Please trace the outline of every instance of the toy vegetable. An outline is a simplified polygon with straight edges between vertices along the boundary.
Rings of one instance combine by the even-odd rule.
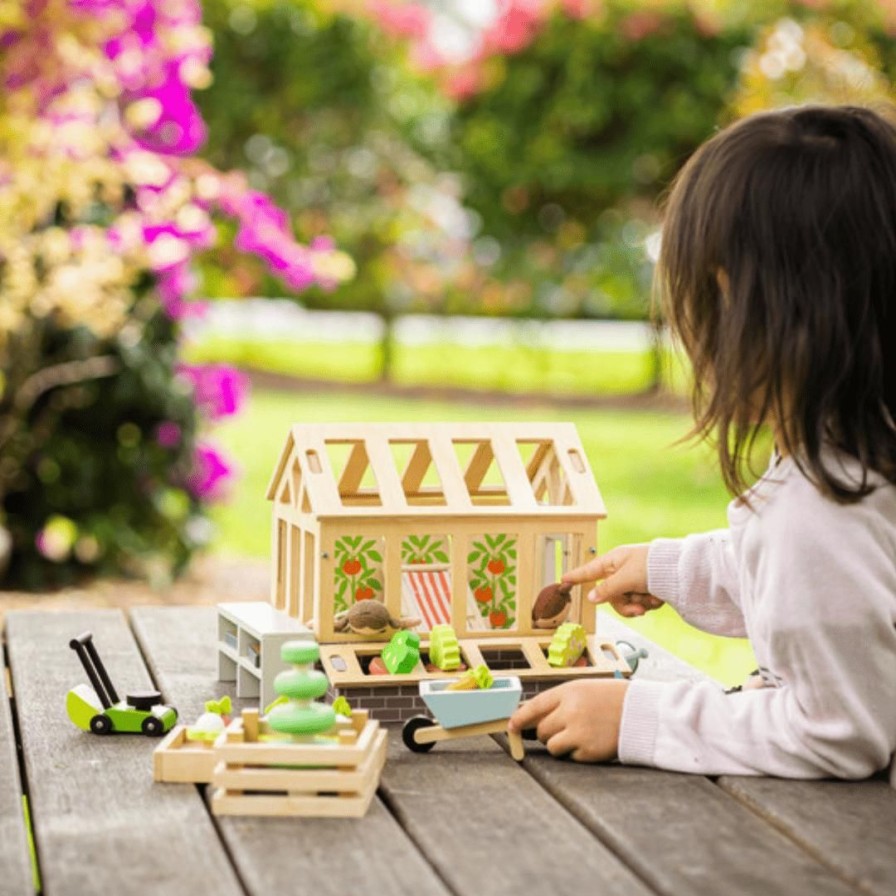
[[[479,690],[485,690],[491,688],[494,682],[493,678],[490,671],[486,665],[481,664],[472,669],[467,671],[455,681],[445,687],[445,690],[456,691],[481,689]]]

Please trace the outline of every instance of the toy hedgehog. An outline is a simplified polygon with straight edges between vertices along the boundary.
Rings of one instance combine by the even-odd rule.
[[[532,612],[532,623],[534,628],[554,629],[566,620],[571,607],[571,599],[570,592],[573,585],[566,583],[554,583],[546,586],[540,591],[533,605]]]
[[[408,617],[402,617],[397,619],[390,614],[386,606],[378,600],[369,599],[355,602],[349,610],[338,614],[334,617],[333,624],[334,631],[339,632],[350,631],[357,634],[366,635],[378,635],[385,634],[388,629],[410,629],[420,625],[420,619]]]

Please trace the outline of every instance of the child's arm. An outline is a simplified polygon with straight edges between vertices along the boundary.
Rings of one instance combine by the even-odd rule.
[[[596,680],[580,680],[553,687],[520,705],[511,718],[508,730],[517,732],[533,728],[552,754],[584,762],[607,761],[617,757],[624,763],[698,774],[770,775],[791,778],[839,777],[858,780],[886,767],[896,742],[893,707],[896,703],[896,635],[889,620],[865,617],[868,624],[863,632],[847,624],[797,638],[779,648],[781,667],[794,666],[792,683],[727,694],[715,683]]]
[[[684,620],[706,632],[733,637],[746,637],[747,633],[741,606],[739,572],[732,545],[730,530],[720,529],[679,539],[656,539],[651,543],[648,558],[648,591],[675,607]]]
[[[621,762],[703,774],[761,774],[797,778],[837,777],[859,779],[885,767],[896,746],[896,507],[892,500],[876,515],[873,510],[874,495],[859,505],[841,506],[788,493],[769,507],[764,519],[756,519],[743,539],[745,572],[751,587],[747,605],[753,646],[768,687],[728,695],[715,683],[661,683],[635,679],[625,687],[621,710],[611,682],[589,682],[590,690],[562,685],[521,706],[511,721],[515,728],[537,727],[554,752],[572,750],[572,756],[606,759],[613,755],[612,740],[616,737]]]
[[[730,636],[746,636],[744,620],[736,598],[739,589],[736,566],[727,530],[718,530],[681,539],[657,539],[651,543],[620,546],[563,575],[563,581],[578,584],[598,582],[587,594],[587,600],[596,603],[609,602],[617,612],[626,617],[640,616],[669,601],[686,621],[705,631]]]

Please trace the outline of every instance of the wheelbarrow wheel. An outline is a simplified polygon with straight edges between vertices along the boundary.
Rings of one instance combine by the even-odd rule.
[[[416,739],[416,733],[421,729],[435,726],[436,723],[431,719],[425,716],[417,716],[410,719],[405,723],[402,729],[402,739],[405,746],[413,752],[424,753],[429,751],[435,746],[435,742],[419,743]]]

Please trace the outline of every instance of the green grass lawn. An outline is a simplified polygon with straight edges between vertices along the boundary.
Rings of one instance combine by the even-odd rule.
[[[214,430],[213,439],[228,451],[242,473],[229,502],[217,508],[213,515],[219,531],[214,550],[236,555],[262,557],[270,555],[270,509],[263,496],[291,422],[455,421],[573,421],[577,426],[609,515],[599,530],[601,552],[619,544],[647,540],[656,536],[677,536],[725,525],[726,496],[706,448],[672,444],[687,431],[689,419],[681,414],[634,411],[585,410],[556,410],[549,405],[505,408],[494,405],[450,403],[372,394],[358,395],[347,391],[316,394],[255,390],[244,413]],[[740,682],[755,665],[747,642],[705,635],[688,626],[668,607],[633,623],[642,633],[728,684]]]
[[[641,392],[652,383],[652,360],[649,353],[633,351],[571,351],[549,350],[520,342],[511,344],[475,346],[447,343],[435,345],[395,344],[391,380],[397,384],[432,385],[496,390],[529,394],[614,395]],[[300,377],[348,383],[376,382],[380,377],[382,358],[378,343],[348,340],[338,345],[317,341],[239,339],[234,337],[208,336],[186,347],[185,359],[195,363],[218,362]],[[671,358],[665,361],[664,383],[680,390],[682,374]]]

